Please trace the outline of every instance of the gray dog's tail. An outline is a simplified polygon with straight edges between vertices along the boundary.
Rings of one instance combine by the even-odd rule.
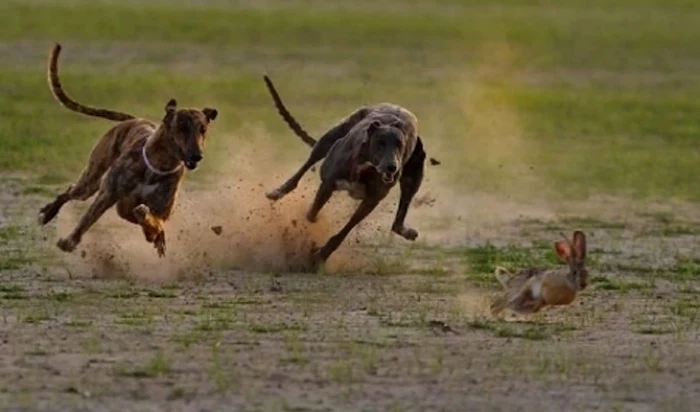
[[[301,138],[304,143],[311,147],[315,145],[317,141],[307,133],[291,114],[282,101],[274,85],[271,80],[267,75],[263,75],[264,80],[269,91],[273,99],[276,108],[283,119],[295,133],[295,134]],[[440,161],[431,157],[429,160],[431,165],[441,165]]]
[[[295,134],[301,138],[303,142],[312,147],[316,144],[316,140],[309,135],[301,126],[286,108],[274,86],[270,78],[266,75],[264,75],[264,80],[271,95],[279,113],[284,120],[295,133]]]
[[[69,109],[77,112],[91,116],[99,117],[115,121],[124,121],[136,118],[129,114],[114,111],[106,109],[95,108],[81,104],[69,97],[62,87],[58,74],[58,60],[61,50],[61,44],[55,44],[49,56],[48,75],[49,86],[53,95],[60,104]]]

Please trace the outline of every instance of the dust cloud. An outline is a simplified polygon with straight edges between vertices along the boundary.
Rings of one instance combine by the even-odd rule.
[[[358,203],[338,192],[322,211],[317,222],[310,224],[304,217],[319,182],[317,174],[309,171],[296,190],[277,202],[272,202],[264,196],[265,191],[275,187],[294,172],[304,159],[285,163],[279,161],[279,149],[267,133],[259,129],[251,143],[243,144],[233,136],[220,138],[237,144],[225,149],[227,161],[217,165],[216,171],[204,176],[204,181],[193,184],[186,177],[179,193],[174,213],[166,224],[166,258],[159,259],[153,246],[146,242],[139,227],[122,221],[112,209],[84,236],[80,245],[72,254],[64,255],[73,272],[83,276],[136,278],[162,281],[200,277],[219,270],[238,269],[271,272],[305,270],[312,247],[321,245],[343,226]],[[326,265],[327,272],[364,271],[371,262],[371,250],[358,251],[346,246],[357,244],[363,233],[374,234],[378,223],[368,220],[354,231]],[[58,235],[66,235],[75,226],[86,204],[68,204],[58,217]]]
[[[160,280],[189,278],[227,269],[262,271],[295,271],[305,269],[312,246],[322,244],[345,224],[357,203],[343,193],[336,193],[314,224],[307,223],[305,216],[319,182],[317,173],[309,172],[294,191],[278,202],[270,202],[263,194],[280,184],[298,168],[307,152],[299,149],[299,156],[290,161],[281,161],[282,148],[263,126],[247,124],[236,132],[247,138],[217,132],[218,142],[229,142],[227,147],[217,144],[217,151],[226,155],[207,156],[201,168],[211,168],[202,181],[195,184],[186,176],[172,217],[166,224],[167,256],[160,260],[137,226],[121,221],[112,209],[85,236],[75,253],[66,256],[72,268],[98,276],[121,276]],[[460,139],[449,138],[437,128],[426,143],[428,155],[443,161],[439,166],[427,165],[424,183],[408,215],[406,224],[419,230],[419,241],[436,245],[461,244],[469,235],[484,238],[502,233],[504,224],[525,217],[548,220],[557,214],[541,195],[547,185],[530,171],[539,149],[523,136],[521,120],[507,96],[507,88],[490,87],[495,81],[506,85],[513,72],[514,51],[505,43],[495,43],[483,48],[477,67],[466,71],[451,93],[469,136]],[[329,272],[361,272],[369,270],[382,252],[370,246],[395,236],[389,234],[399,195],[398,186],[367,220],[358,226],[330,259],[326,267]],[[59,216],[58,233],[63,236],[73,228],[85,205],[68,204]],[[494,185],[494,190],[465,190],[461,181],[454,181],[454,173],[468,167],[468,175]],[[403,239],[392,240],[397,247],[409,246]],[[298,139],[290,132],[285,138]]]

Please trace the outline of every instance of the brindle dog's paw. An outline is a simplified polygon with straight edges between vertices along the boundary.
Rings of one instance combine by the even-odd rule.
[[[157,250],[158,256],[162,259],[165,255],[166,247],[165,236],[165,232],[161,231],[156,237],[154,240],[154,246]]]
[[[55,202],[52,202],[43,207],[40,211],[38,217],[38,223],[43,226],[50,222],[58,213],[57,207],[55,206]]]
[[[415,229],[402,227],[403,228],[393,228],[393,231],[398,234],[404,238],[408,240],[413,241],[418,237],[418,233]]]
[[[133,209],[133,213],[137,220],[141,223],[145,220],[147,215],[150,213],[150,209],[146,205],[142,204],[140,204]]]
[[[61,238],[57,243],[57,247],[63,251],[66,252],[71,252],[74,250],[76,246],[76,242],[74,241],[70,238]]]
[[[269,191],[265,194],[268,199],[275,201],[281,199],[284,195],[284,193],[279,189],[275,189],[270,191]]]

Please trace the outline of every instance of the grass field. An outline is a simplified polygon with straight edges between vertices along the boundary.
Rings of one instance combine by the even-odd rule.
[[[0,7],[5,20],[0,31],[0,345],[0,407],[10,410],[416,410],[689,410],[698,403],[700,286],[699,150],[700,120],[700,3],[688,0],[437,1],[129,0],[5,0]],[[422,233],[414,245],[389,235],[395,197],[343,246],[333,267],[323,274],[290,273],[284,266],[286,249],[304,248],[305,242],[279,238],[303,212],[318,177],[308,176],[300,193],[272,208],[262,194],[292,172],[308,151],[277,116],[261,79],[263,72],[271,76],[291,110],[311,134],[317,136],[359,105],[391,100],[416,113],[429,154],[444,164],[429,168],[418,206],[409,213],[409,222]],[[107,121],[81,117],[58,106],[48,91],[45,75],[47,54],[54,42],[62,43],[61,74],[66,90],[79,101],[158,120],[171,96],[184,105],[219,109],[200,171],[188,177],[168,238],[174,254],[161,263],[137,232],[109,215],[73,256],[60,255],[54,245],[58,235],[67,232],[82,206],[67,207],[57,225],[39,230],[33,218],[42,204],[77,177],[95,140],[110,126]],[[588,232],[593,283],[576,304],[526,319],[496,319],[487,314],[488,299],[498,291],[492,268],[554,264],[551,242],[575,228]],[[293,227],[299,238],[324,239],[339,227],[353,204],[341,199],[329,205],[321,225]],[[225,235],[216,239],[206,226],[223,222]],[[456,335],[431,327],[439,321],[451,325]]]

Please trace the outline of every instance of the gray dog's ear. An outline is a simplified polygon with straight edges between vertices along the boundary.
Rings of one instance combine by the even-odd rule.
[[[201,111],[206,117],[209,122],[214,120],[216,119],[218,115],[218,111],[216,109],[210,108],[205,108]]]
[[[373,135],[376,130],[381,126],[381,123],[379,121],[375,120],[369,125],[367,131],[367,135],[369,136]]]

